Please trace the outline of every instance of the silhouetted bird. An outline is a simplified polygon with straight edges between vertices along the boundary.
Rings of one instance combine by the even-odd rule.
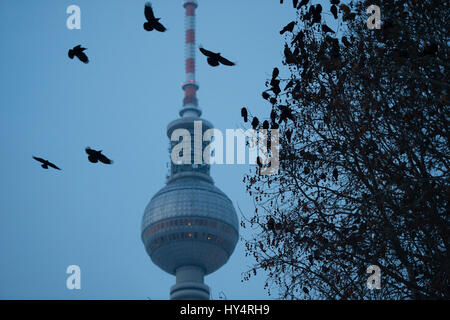
[[[151,5],[148,1],[145,5],[144,13],[147,20],[148,21],[143,24],[144,29],[147,31],[151,31],[154,29],[160,32],[166,32],[166,28],[158,21],[162,18],[155,18],[153,10]]]
[[[293,21],[291,22],[284,27],[280,32],[280,34],[284,34],[286,32],[292,32],[294,27],[297,24],[295,23],[297,22]]]
[[[241,110],[241,115],[243,118],[245,123],[246,122],[248,121],[248,113],[246,108],[244,106]]]
[[[266,120],[264,121],[262,127],[263,125],[263,129],[269,129],[269,122]]]
[[[222,57],[220,53],[215,53],[200,47],[200,51],[206,56],[208,57],[207,60],[208,64],[215,67],[219,65],[219,63],[229,66],[233,66],[236,64],[232,62],[223,57]]]
[[[332,5],[330,9],[330,10],[333,15],[335,19],[338,19],[338,11],[336,5]]]
[[[256,130],[259,124],[259,121],[257,117],[254,117],[251,124],[254,130]]]
[[[270,96],[265,90],[263,93],[262,91],[262,95],[263,99],[267,100],[271,97]]]
[[[321,21],[322,6],[319,4],[315,5],[317,6],[313,6],[311,5],[310,9],[310,13],[311,13],[313,18],[312,21],[313,25],[315,23],[320,23]]]
[[[58,170],[62,170],[54,164],[50,162],[47,160],[37,157],[33,156],[33,158],[37,161],[41,163],[41,167],[45,169],[48,169],[48,167],[51,167]]]
[[[272,80],[276,79],[278,76],[279,74],[279,70],[276,66],[273,70],[272,75]]]
[[[334,31],[325,24],[322,24],[322,31],[326,33],[331,32],[331,33],[335,33]]]
[[[89,60],[87,56],[83,51],[87,49],[80,46],[82,45],[78,45],[68,51],[68,55],[70,59],[73,59],[75,55],[80,61],[81,61],[86,64],[90,61]]]
[[[97,151],[97,150],[92,149],[89,147],[88,146],[85,150],[88,155],[88,160],[93,163],[97,163],[99,161],[105,164],[111,164],[114,162],[108,158],[104,155],[102,154],[102,150]]]

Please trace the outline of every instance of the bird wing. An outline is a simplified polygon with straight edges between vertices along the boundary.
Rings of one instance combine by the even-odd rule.
[[[77,56],[82,62],[87,63],[89,62],[89,60],[87,56],[84,52],[80,51],[78,52],[77,52],[76,56],[77,54]]]
[[[60,170],[62,170],[54,164],[50,162],[47,161],[47,165],[55,169]]]
[[[81,45],[78,45],[74,47],[73,50],[76,51],[76,49],[80,49],[81,51]]]
[[[155,19],[154,13],[151,5],[150,2],[148,2],[145,4],[145,8],[144,12],[145,16],[148,21],[151,21]]]
[[[221,63],[228,66],[234,66],[235,64],[236,63],[232,62],[221,56],[220,56],[218,60]]]
[[[153,24],[154,29],[155,29],[160,32],[165,32],[167,29],[159,22],[157,22]]]
[[[106,155],[101,154],[98,156],[98,160],[103,163],[106,164],[111,164],[114,162],[105,156]]]
[[[88,155],[94,155],[94,154],[93,150],[89,147],[87,147],[86,146],[85,151]]]
[[[201,47],[199,49],[202,53],[203,54],[208,57],[210,57],[214,56],[214,53]]]
[[[43,159],[38,157],[33,156],[34,159],[39,162],[44,163],[47,161]]]

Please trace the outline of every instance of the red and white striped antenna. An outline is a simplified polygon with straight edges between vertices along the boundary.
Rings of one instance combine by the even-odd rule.
[[[198,5],[196,0],[186,0],[181,3],[185,9],[185,24],[186,28],[185,45],[185,57],[186,79],[182,86],[185,93],[183,103],[183,107],[180,112],[181,116],[195,116],[199,117],[201,115],[201,111],[198,106],[198,101],[196,96],[196,92],[199,87],[195,80],[195,50],[196,52],[195,43],[195,10]]]

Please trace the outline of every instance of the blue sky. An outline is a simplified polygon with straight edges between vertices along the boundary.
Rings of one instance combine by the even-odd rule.
[[[0,54],[0,131],[2,155],[0,159],[0,299],[148,299],[168,299],[170,286],[175,283],[175,278],[163,272],[150,261],[140,240],[140,225],[143,211],[149,200],[164,184],[169,159],[166,125],[177,116],[184,97],[180,85],[184,78],[184,10],[179,0],[152,0],[156,14],[168,28],[167,33],[146,32],[142,29],[144,1],[106,0],[37,1],[1,0],[0,5],[0,36],[2,43]],[[211,68],[197,50],[197,78],[200,88],[197,94],[204,117],[222,131],[241,127],[240,107],[247,106],[253,114],[267,116],[271,106],[261,98],[265,80],[270,78],[273,66],[281,66],[283,43],[279,30],[296,16],[290,1],[281,6],[278,0],[256,1],[252,0],[198,1],[196,42],[213,51],[221,51],[224,56],[237,63],[236,67]],[[264,277],[259,275],[248,282],[241,282],[243,273],[252,263],[240,241],[228,264],[204,280],[211,287],[213,299],[223,290],[228,299],[263,299],[270,298],[264,290]],[[249,217],[253,211],[253,201],[245,191],[242,176],[249,171],[249,165],[214,165],[210,171],[217,186]],[[102,150],[116,162],[111,166],[95,165],[88,162],[83,149],[87,146]],[[82,290],[66,290],[66,267],[72,264],[80,265]],[[81,30],[67,30],[66,25],[66,8],[73,3],[81,8]],[[85,45],[90,61],[89,65],[67,58],[67,50],[78,44]],[[61,167],[62,171],[44,170],[31,158],[32,154],[48,159]]]

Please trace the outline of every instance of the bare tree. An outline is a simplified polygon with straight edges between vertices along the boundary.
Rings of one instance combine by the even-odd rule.
[[[261,268],[268,272],[266,287],[278,286],[283,298],[352,299],[444,299],[450,298],[449,216],[448,211],[449,187],[449,106],[448,101],[449,79],[449,6],[444,1],[424,0],[420,1],[408,0],[364,1],[345,4],[331,0],[329,13],[323,11],[319,2],[310,1],[298,7],[297,29],[287,33],[283,64],[289,68],[290,79],[279,79],[276,71],[262,97],[272,103],[271,127],[280,129],[280,172],[276,175],[260,175],[258,166],[244,178],[249,193],[255,200],[255,214],[242,222],[243,227],[254,229],[253,237],[246,239],[247,252],[256,258],[256,265],[244,275],[246,281]],[[366,8],[373,3],[381,8],[381,29],[368,29]],[[372,264],[381,268],[381,290],[368,290],[366,283],[369,274],[365,271]]]

